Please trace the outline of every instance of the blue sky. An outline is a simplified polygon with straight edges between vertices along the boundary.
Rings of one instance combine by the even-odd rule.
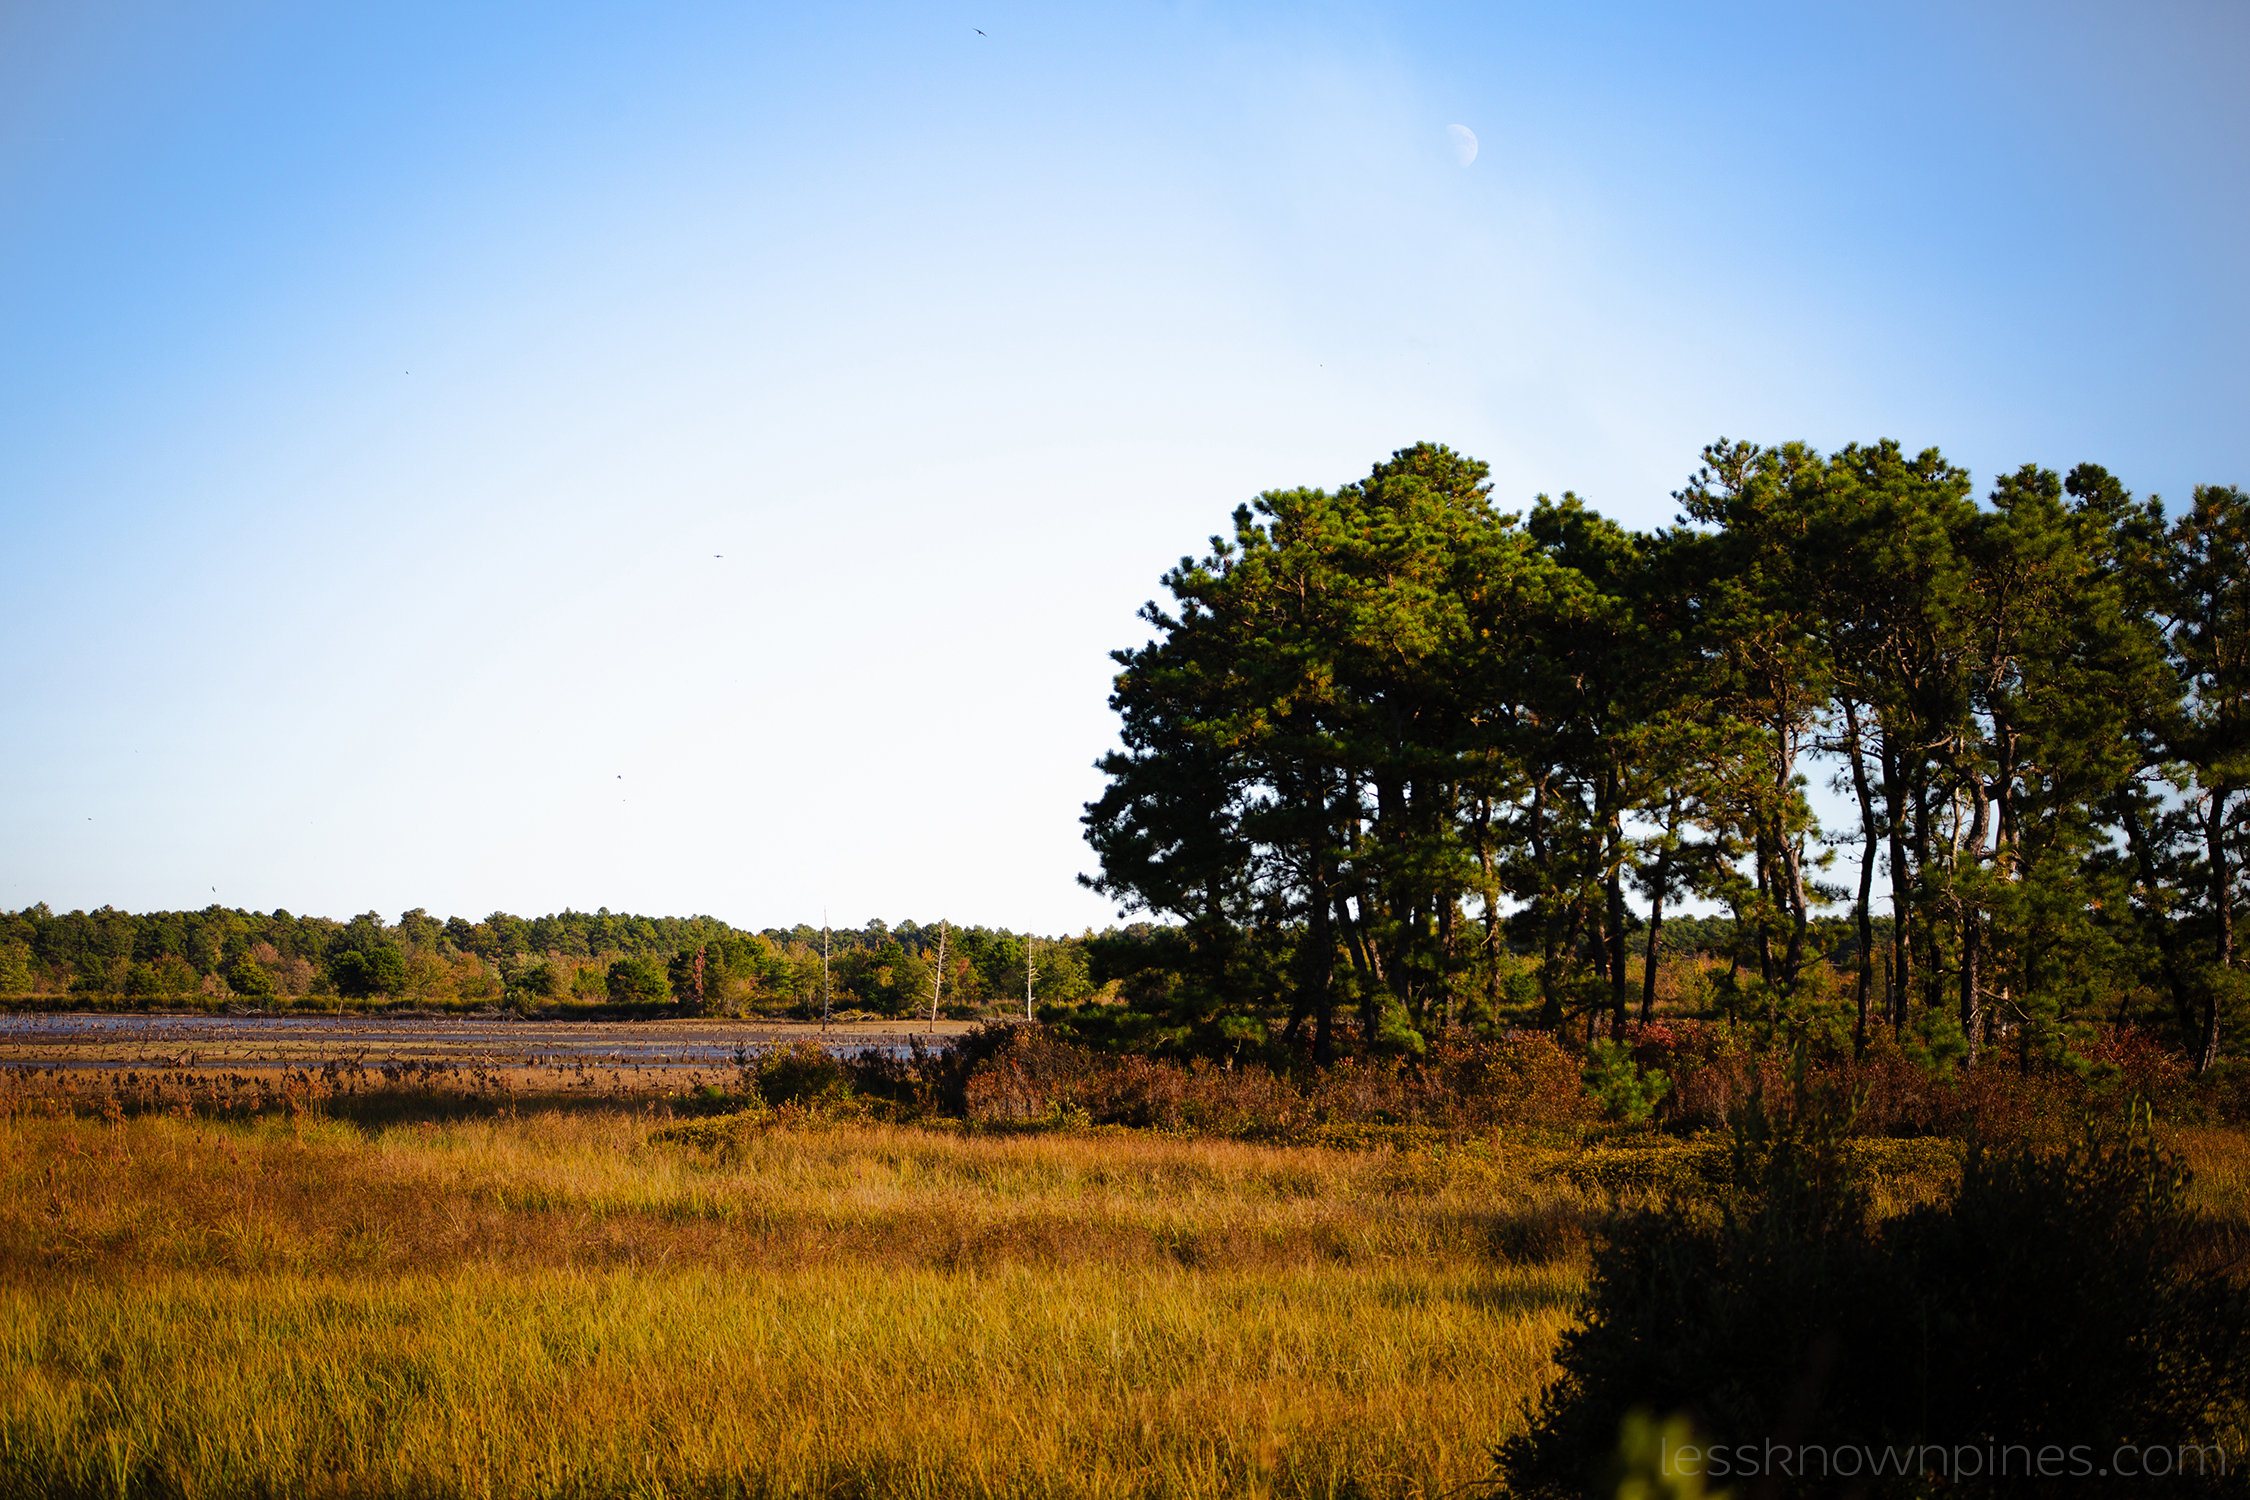
[[[570,906],[718,915],[743,924],[951,918],[1071,931],[1112,913],[1072,881],[1088,863],[1076,820],[1112,734],[1106,680],[1159,573],[1261,488],[1347,481],[1395,447],[1430,438],[1487,459],[1505,503],[1569,487],[1630,524],[1661,523],[1701,444],[1724,437],[1935,444],[1977,472],[2091,460],[2177,500],[2196,482],[2249,482],[2250,11],[2236,5],[804,7],[412,4],[132,6],[33,2],[0,8],[0,619],[12,671],[0,700],[0,904],[538,912]],[[1479,137],[1461,166],[1446,127]]]

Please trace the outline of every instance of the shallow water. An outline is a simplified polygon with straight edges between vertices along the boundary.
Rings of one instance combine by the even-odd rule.
[[[966,1023],[940,1022],[935,1035],[925,1023],[856,1023],[823,1029],[816,1024],[710,1020],[575,1022],[521,1021],[499,1017],[190,1015],[38,1014],[0,1015],[0,1067],[301,1066],[345,1059],[372,1065],[393,1061],[521,1066],[570,1063],[647,1068],[732,1066],[768,1049],[810,1039],[838,1052],[909,1051],[913,1035],[935,1045],[967,1029]]]

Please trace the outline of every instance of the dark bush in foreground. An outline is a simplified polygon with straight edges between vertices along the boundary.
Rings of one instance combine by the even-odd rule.
[[[1679,1205],[1614,1219],[1595,1257],[1587,1319],[1558,1350],[1562,1375],[1548,1390],[1530,1432],[1502,1448],[1503,1479],[1512,1493],[1548,1496],[1614,1493],[1620,1425],[1631,1415],[1686,1416],[1706,1457],[1684,1463],[1748,1494],[1924,1493],[1926,1470],[1947,1475],[1947,1493],[2041,1492],[2029,1475],[2042,1448],[2063,1450],[2044,1481],[2086,1492],[2124,1492],[2148,1481],[2097,1475],[2121,1444],[2152,1448],[2224,1444],[2227,1469],[2239,1472],[2250,1391],[2250,1305],[2223,1272],[2199,1263],[2203,1226],[2185,1205],[2186,1170],[2142,1130],[2053,1153],[1971,1151],[1955,1198],[1875,1225],[1844,1168],[1847,1115],[1800,1108],[1793,1126],[1769,1129],[1758,1114],[1738,1139],[1736,1166],[1755,1187],[1722,1212]],[[2007,1444],[2010,1478],[1992,1476]]]

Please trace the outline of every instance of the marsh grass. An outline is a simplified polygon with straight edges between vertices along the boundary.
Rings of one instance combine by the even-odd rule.
[[[399,1281],[170,1277],[141,1292],[90,1282],[49,1297],[0,1291],[6,1489],[21,1494],[796,1494],[1012,1495],[1436,1494],[1481,1473],[1487,1444],[1506,1430],[1508,1398],[1537,1389],[1576,1282],[1561,1268],[1470,1272],[1393,1267],[1249,1274],[1090,1267],[971,1274],[838,1269],[748,1276],[703,1267],[656,1276],[609,1272],[476,1273]]]
[[[528,1080],[506,1090],[347,1092],[257,1114],[21,1098],[0,1126],[0,1494],[373,1494],[1438,1495],[1478,1481],[1552,1370],[1548,1352],[1573,1317],[1591,1239],[1610,1205],[1680,1188],[1713,1148],[1648,1134],[1564,1147],[1546,1137],[1420,1132],[1354,1151],[1071,1125],[904,1124],[796,1108],[681,1119],[660,1099],[535,1091]],[[2239,1228],[2250,1205],[2250,1152],[2238,1131],[2181,1131],[2205,1208]],[[1890,1211],[1942,1192],[1953,1158],[1932,1144],[1892,1148],[1878,1198]]]
[[[1399,1263],[1468,1269],[1514,1252],[1551,1260],[1575,1254],[1606,1196],[1548,1176],[1549,1153],[1478,1142],[1411,1152],[1350,1152],[1102,1132],[988,1135],[876,1123],[815,1121],[737,1132],[700,1146],[650,1112],[622,1110],[423,1120],[374,1129],[317,1116],[239,1124],[169,1117],[16,1120],[0,1168],[0,1279],[177,1271],[442,1272],[479,1265],[516,1269],[648,1268],[687,1264],[778,1270],[838,1263],[949,1270],[1098,1264],[1223,1269]]]
[[[1110,1132],[986,1133],[807,1118],[697,1146],[643,1107],[361,1124],[311,1115],[260,1121],[17,1115],[0,1134],[0,1494],[1437,1494],[1477,1478],[1548,1370],[1548,1349],[1571,1316],[1594,1199],[1493,1143],[1412,1153],[1293,1149]]]

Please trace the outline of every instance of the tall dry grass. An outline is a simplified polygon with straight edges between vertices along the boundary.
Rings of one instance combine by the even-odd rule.
[[[1484,1472],[1487,1445],[1510,1429],[1510,1404],[1541,1384],[1574,1278],[1562,1269],[1469,1271],[1382,1267],[1199,1274],[1166,1267],[1057,1267],[968,1274],[845,1266],[747,1274],[703,1266],[660,1273],[479,1271],[408,1279],[170,1276],[143,1290],[87,1281],[45,1296],[21,1287],[0,1291],[0,1491],[24,1494],[790,1494],[1013,1495],[1438,1494]]]
[[[157,1116],[112,1120],[19,1118],[0,1131],[0,1280],[173,1271],[442,1272],[475,1265],[577,1269],[695,1264],[776,1270],[849,1261],[888,1268],[989,1269],[1007,1265],[1164,1265],[1212,1269],[1398,1263],[1468,1269],[1503,1259],[1553,1260],[1573,1253],[1599,1200],[1553,1172],[1557,1153],[1474,1142],[1410,1152],[1357,1152],[1168,1138],[1119,1131],[1001,1136],[867,1122],[738,1130],[726,1122],[664,1127],[651,1113],[580,1111],[412,1122],[375,1130],[317,1117],[235,1124]],[[665,1139],[703,1132],[703,1146]]]
[[[649,1113],[614,1110],[414,1122],[371,1131],[339,1121],[25,1118],[0,1129],[0,1494],[1437,1494],[1476,1478],[1546,1376],[1549,1347],[1571,1315],[1589,1197],[1503,1151],[1356,1153],[1103,1133],[997,1136],[870,1124],[711,1132],[706,1146],[667,1142]]]
[[[1438,1495],[1478,1479],[1549,1373],[1548,1350],[1572,1316],[1588,1235],[1614,1194],[1679,1145],[1528,1143],[1497,1134],[1420,1139],[1412,1150],[1344,1151],[1098,1128],[1015,1129],[841,1121],[791,1114],[679,1121],[648,1101],[537,1104],[520,1096],[503,1110],[488,1099],[426,1099],[422,1116],[331,1118],[310,1106],[253,1119],[24,1107],[0,1121],[0,1494],[757,1495]],[[2239,1227],[2250,1208],[2250,1148],[2239,1131],[2183,1131],[2207,1207]],[[1891,1190],[1900,1205],[1937,1189],[1911,1174]]]

